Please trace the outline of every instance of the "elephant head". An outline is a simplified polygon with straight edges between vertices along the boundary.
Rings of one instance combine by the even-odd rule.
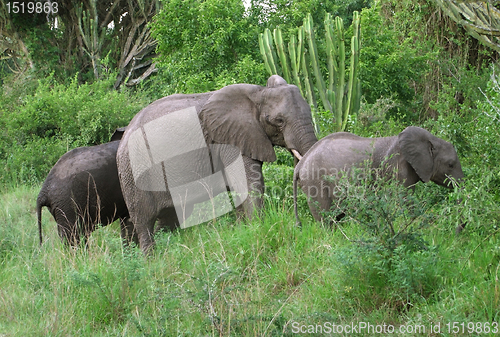
[[[268,80],[266,87],[244,84],[231,85],[214,92],[200,112],[200,119],[210,139],[215,143],[230,144],[238,147],[243,155],[262,162],[271,162],[277,159],[272,145],[283,146],[294,153],[305,154],[310,147],[317,141],[312,124],[310,107],[302,97],[298,88],[294,85],[289,85],[284,79],[277,75],[273,75]]]
[[[399,142],[401,153],[410,164],[423,182],[432,181],[442,186],[453,188],[451,177],[459,181],[464,177],[458,156],[452,144],[436,137],[424,129],[411,126],[402,131],[399,135]]]

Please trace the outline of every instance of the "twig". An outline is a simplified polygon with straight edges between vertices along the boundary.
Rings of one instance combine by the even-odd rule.
[[[472,251],[468,256],[466,259],[466,261],[470,259],[470,258],[475,252],[484,242],[485,241],[491,237],[495,234],[500,231],[500,228],[498,228],[498,229],[491,233],[482,240]],[[461,269],[461,271],[465,268],[465,264],[464,264]]]
[[[483,243],[494,235],[498,232],[500,231],[500,228],[497,229],[497,230],[491,233],[486,237],[476,246],[465,260],[469,260],[470,258]],[[465,263],[460,270],[460,271],[464,270],[465,266]]]
[[[300,289],[301,285],[305,283],[314,273],[311,273],[305,280],[300,283],[288,297],[284,302],[279,309],[275,314],[264,331],[262,335],[264,337],[267,331],[278,315],[282,310],[287,303],[296,292]]]

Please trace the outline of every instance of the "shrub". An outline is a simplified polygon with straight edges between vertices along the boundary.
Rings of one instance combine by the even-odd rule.
[[[500,195],[500,172],[498,168],[500,164],[500,114],[500,88],[495,68],[490,71],[491,76],[484,90],[479,85],[484,75],[473,72],[462,71],[462,84],[446,88],[442,94],[441,103],[436,105],[440,116],[435,120],[428,120],[423,126],[436,135],[452,142],[456,148],[461,162],[465,177],[457,198],[462,200],[462,207],[457,209],[453,205],[457,200],[450,200],[448,205],[443,205],[442,211],[451,214],[454,223],[467,223],[467,230],[484,235],[496,230],[498,225],[498,218]],[[460,105],[454,98],[455,93],[465,89],[467,82],[470,87],[467,91],[462,91],[468,99]],[[470,101],[471,97],[475,97],[475,101]]]
[[[343,231],[347,227],[355,226],[350,237],[345,234],[351,243],[339,249],[334,258],[341,288],[349,301],[367,297],[371,307],[378,308],[383,305],[388,305],[394,309],[405,310],[409,304],[422,298],[428,299],[439,288],[438,273],[435,266],[438,250],[425,241],[423,231],[434,221],[435,215],[430,211],[431,205],[424,199],[419,198],[411,189],[406,188],[394,179],[384,179],[380,177],[380,170],[368,170],[364,168],[351,171],[349,175],[345,175],[336,180],[337,189],[343,196],[326,215],[339,230]],[[339,220],[341,214],[346,216]]]
[[[16,179],[21,182],[36,181],[42,179],[58,158],[67,151],[75,147],[96,145],[109,141],[110,136],[116,128],[126,126],[135,113],[146,103],[127,92],[119,92],[111,90],[113,82],[112,76],[108,79],[88,84],[78,84],[76,77],[67,85],[57,83],[51,75],[47,78],[39,81],[35,91],[18,98],[17,103],[7,101],[13,97],[5,93],[0,100],[0,126],[3,126],[3,132],[0,136],[0,162],[4,169],[0,176],[0,180],[7,180]]]
[[[371,8],[361,11],[362,42],[362,50],[360,56],[360,77],[362,81],[362,93],[366,101],[371,104],[381,97],[391,97],[399,103],[388,111],[387,115],[393,117],[404,117],[408,120],[416,119],[411,104],[416,99],[415,82],[419,82],[429,67],[428,63],[435,57],[426,47],[424,43],[415,46],[413,35],[403,36],[402,32],[385,24],[379,3]]]

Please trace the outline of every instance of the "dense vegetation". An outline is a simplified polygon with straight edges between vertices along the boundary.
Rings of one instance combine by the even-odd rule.
[[[0,60],[0,306],[0,336],[36,335],[63,336],[280,335],[291,335],[295,327],[331,323],[347,325],[365,322],[417,328],[407,335],[440,335],[429,330],[439,322],[442,335],[474,335],[500,321],[499,273],[500,177],[500,84],[496,64],[498,53],[480,44],[440,10],[432,0],[334,1],[253,1],[247,9],[241,1],[164,1],[148,27],[157,44],[155,59],[157,71],[133,87],[123,85],[115,91],[117,81],[125,83],[119,60],[124,53],[118,29],[111,29],[103,36],[116,44],[99,50],[100,57],[94,68],[91,57],[65,41],[66,29],[76,29],[69,5],[60,29],[42,21],[19,21],[19,16],[10,18],[20,29],[11,35],[22,41],[30,55],[4,48]],[[115,128],[125,125],[143,107],[156,98],[178,92],[201,92],[240,82],[264,84],[268,76],[259,52],[258,33],[279,26],[285,35],[295,31],[307,13],[311,13],[320,30],[326,12],[341,16],[348,29],[355,9],[361,14],[360,80],[363,94],[359,112],[348,120],[348,131],[370,137],[395,135],[409,125],[418,125],[455,144],[466,178],[460,189],[446,190],[434,184],[419,184],[413,193],[396,185],[366,181],[364,187],[344,185],[350,196],[344,204],[354,211],[333,229],[314,222],[308,210],[304,194],[300,195],[299,213],[304,227],[295,228],[291,192],[293,162],[288,152],[278,150],[278,162],[265,165],[266,192],[264,213],[249,223],[237,222],[232,214],[186,230],[158,234],[155,253],[146,259],[136,247],[122,247],[117,223],[94,232],[86,248],[70,249],[60,242],[53,219],[44,211],[45,243],[39,247],[35,216],[35,200],[44,177],[59,157],[69,149],[106,142]],[[330,114],[319,110],[322,131],[334,130]],[[0,10],[2,29],[10,17]],[[460,236],[455,234],[456,226],[467,224]],[[103,9],[115,2],[102,1]],[[115,7],[120,16],[127,8]],[[15,40],[1,39],[2,46]],[[100,20],[109,19],[101,13]]]

